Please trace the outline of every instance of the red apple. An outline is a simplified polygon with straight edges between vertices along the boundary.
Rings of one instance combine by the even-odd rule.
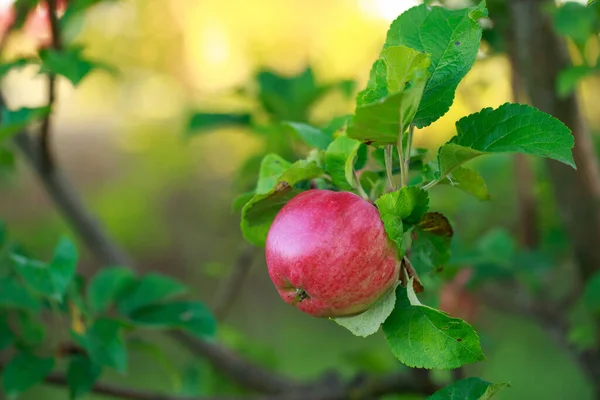
[[[279,211],[269,231],[266,243],[266,258],[269,274],[283,300],[304,312],[316,317],[335,317],[355,315],[365,311],[386,293],[399,278],[399,263],[394,245],[388,239],[378,211],[372,204],[353,193],[324,190],[310,190],[297,195]]]

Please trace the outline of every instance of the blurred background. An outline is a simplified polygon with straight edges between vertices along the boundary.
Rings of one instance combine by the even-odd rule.
[[[132,255],[142,271],[158,271],[181,279],[193,287],[195,296],[211,306],[245,246],[239,227],[239,213],[231,206],[236,197],[252,188],[261,155],[274,151],[291,160],[303,154],[303,148],[293,144],[276,119],[303,121],[325,126],[333,117],[353,113],[354,95],[365,86],[371,65],[380,52],[390,21],[419,1],[397,0],[128,0],[97,4],[66,34],[69,40],[84,44],[86,56],[116,67],[117,73],[95,71],[75,89],[67,80],[60,80],[55,111],[53,146],[59,164],[108,231]],[[247,280],[217,334],[223,342],[264,365],[298,378],[319,377],[325,370],[336,369],[349,376],[358,371],[382,372],[404,368],[391,354],[381,332],[366,339],[357,338],[331,321],[308,317],[282,302],[268,278],[263,253],[259,248]],[[520,223],[515,185],[517,178],[512,156],[493,156],[472,164],[487,180],[491,198],[487,203],[441,185],[432,191],[432,208],[450,216],[456,235],[452,265],[468,265],[473,254],[482,252],[498,262],[493,272],[507,268],[517,272],[532,290],[544,290],[569,277],[569,239],[562,227],[543,164],[530,159],[536,176],[532,186],[540,229],[539,251],[526,253],[532,258],[505,267],[506,254],[518,253]],[[512,389],[502,392],[497,399],[592,399],[591,387],[572,359],[533,320],[497,311],[480,303],[460,282],[443,289],[446,300],[479,331],[488,361],[465,367],[465,373],[494,382],[511,381]],[[18,159],[17,172],[0,171],[0,215],[14,236],[37,254],[49,255],[59,235],[70,231],[28,165]],[[431,126],[416,132],[415,146],[434,150],[455,134],[454,121],[484,107],[495,107],[513,99],[508,59],[484,40],[478,61],[458,88],[452,110]],[[237,393],[238,389],[177,345],[157,336],[166,350],[164,359],[141,349],[133,351],[130,371],[125,377],[111,372],[105,379],[147,388],[166,389],[193,395]],[[45,78],[27,68],[11,72],[2,85],[10,107],[45,105]],[[583,111],[593,133],[600,130],[596,96],[600,89],[600,79],[591,75],[578,85]],[[283,81],[319,92],[295,103],[268,96],[269,85]],[[34,53],[41,39],[17,33],[5,49],[8,55]],[[200,115],[207,113],[232,113],[252,122],[211,128]],[[62,389],[39,387],[27,393],[26,399],[62,399],[65,395]],[[100,267],[80,243],[83,254],[82,271],[90,275]],[[572,340],[584,346],[590,334],[585,326],[573,332]],[[434,292],[443,286],[441,277],[424,276]],[[586,50],[590,58],[598,57],[598,41],[591,41]],[[434,372],[434,380],[444,383],[450,373]],[[458,7],[466,2],[454,1],[446,4]],[[432,306],[441,300],[431,294]]]

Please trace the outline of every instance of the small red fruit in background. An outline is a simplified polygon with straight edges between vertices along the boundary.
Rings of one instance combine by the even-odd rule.
[[[50,21],[48,13],[48,6],[46,2],[42,0],[29,14],[23,27],[24,33],[29,37],[39,42],[40,46],[47,46],[51,41],[51,32]],[[16,15],[16,11],[14,3],[0,6],[0,36],[5,35],[14,22]],[[67,0],[56,0],[57,12],[58,16],[64,14],[67,4]]]
[[[286,302],[315,317],[335,317],[355,315],[365,311],[379,299],[399,280],[399,264],[394,246],[388,239],[378,211],[375,206],[353,193],[324,190],[309,190],[296,196],[280,210],[269,231],[266,243],[266,258],[269,274],[280,295]]]
[[[479,313],[479,304],[475,296],[470,293],[466,288],[466,286],[471,278],[473,273],[472,269],[468,268],[464,268],[459,271],[451,281],[444,283],[440,292],[440,309],[446,312],[450,315],[456,317],[469,321],[474,321],[477,317]]]

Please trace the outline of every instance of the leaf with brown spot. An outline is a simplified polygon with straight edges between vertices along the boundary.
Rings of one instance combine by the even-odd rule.
[[[420,273],[424,273],[432,270],[441,270],[448,261],[450,257],[450,247],[453,234],[453,230],[449,221],[443,214],[435,212],[429,212],[424,215],[420,221],[415,227],[412,233],[413,244],[411,261],[416,270]]]

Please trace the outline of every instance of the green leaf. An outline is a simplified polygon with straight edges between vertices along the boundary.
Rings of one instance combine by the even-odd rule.
[[[132,313],[130,317],[133,322],[139,325],[162,329],[173,329],[178,328],[186,330],[197,337],[215,336],[216,330],[216,321],[213,315],[202,303],[196,302],[183,302],[183,301],[150,306],[139,309]]]
[[[255,193],[254,191],[250,191],[250,192],[243,193],[237,196],[234,200],[232,204],[232,211],[235,212],[240,212],[243,208],[246,203],[247,203],[254,197]]]
[[[50,48],[44,48],[39,51],[39,55],[42,62],[42,72],[46,73],[51,72],[65,77],[76,87],[93,69],[102,69],[112,71],[110,67],[100,63],[86,59],[83,54],[83,46],[74,46],[60,50]]]
[[[553,20],[556,31],[560,34],[571,38],[583,54],[588,39],[598,31],[599,24],[595,13],[584,5],[576,2],[569,1],[556,9],[553,13]]]
[[[424,305],[411,305],[406,288],[399,286],[396,292],[396,304],[394,310],[383,325],[383,331],[393,354],[403,363],[412,368],[443,369],[454,369],[466,364],[480,361],[485,359],[481,349],[478,335],[468,323],[459,319],[453,318],[442,312]],[[412,284],[408,284],[408,289],[415,297]]]
[[[403,238],[404,232],[408,230],[411,226],[418,222],[426,212],[429,204],[429,200],[427,192],[417,187],[412,186],[410,187],[404,187],[399,190],[384,195],[375,201],[377,207],[384,225],[385,230],[389,239],[395,242],[398,252],[398,258],[401,259],[404,254]]]
[[[298,75],[289,77],[279,75],[270,71],[261,71],[257,76],[259,88],[258,98],[265,110],[277,120],[305,122],[307,120],[308,112],[313,103],[329,89],[324,86],[318,86],[316,82],[311,68],[307,67],[303,72]]]
[[[477,377],[469,377],[471,378],[462,379],[447,386],[428,397],[427,400],[488,400],[505,388],[510,387],[509,383],[492,384]]]
[[[574,145],[574,140],[569,129],[559,120],[533,107],[527,105],[506,103],[495,110],[491,108],[485,108],[479,112],[460,119],[456,124],[458,133],[445,145],[440,148],[439,152],[440,176],[444,177],[466,162],[474,158],[487,153],[519,153],[551,158],[571,166],[575,167],[571,150]]]
[[[39,317],[33,315],[28,312],[20,310],[17,315],[16,321],[19,334],[17,340],[20,344],[26,347],[36,347],[43,343],[46,336],[46,328],[42,321],[40,321]]]
[[[256,246],[264,246],[268,232],[272,223],[280,209],[292,198],[301,191],[292,187],[299,182],[319,177],[324,173],[316,163],[302,160],[296,162],[279,176],[275,185],[268,193],[260,194],[255,195],[244,207],[242,211],[241,227],[243,235],[248,242]]]
[[[152,273],[144,276],[135,284],[128,286],[126,293],[123,293],[123,297],[119,302],[117,307],[119,312],[124,315],[128,315],[140,308],[160,302],[176,295],[184,293],[187,289],[185,286],[169,277],[158,274]]]
[[[333,140],[333,132],[326,132],[320,129],[314,127],[305,123],[295,122],[285,122],[284,126],[288,127],[291,131],[298,135],[306,144],[310,146],[318,149],[325,150]]]
[[[91,391],[95,383],[100,376],[102,370],[101,367],[95,364],[85,355],[75,355],[70,358],[67,371],[67,381],[70,392],[70,397],[74,400],[80,398]]]
[[[13,254],[12,258],[16,265],[17,271],[28,285],[40,293],[59,301],[61,301],[68,287],[75,275],[78,256],[76,248],[70,240],[63,236],[55,249],[54,257],[50,264],[35,260],[29,259],[20,255]]]
[[[583,295],[583,299],[586,306],[589,310],[596,313],[600,313],[600,272],[597,272],[592,276],[586,284],[585,289]]]
[[[66,7],[64,14],[61,16],[59,21],[61,29],[67,29],[75,18],[81,14],[85,11],[90,7],[101,2],[108,2],[105,0],[69,0],[68,7]]]
[[[348,137],[356,139],[368,144],[380,145],[397,144],[399,135],[407,130],[417,111],[428,76],[427,70],[430,62],[428,56],[405,46],[393,46],[382,51],[381,56],[374,64],[371,71],[371,78],[365,90],[358,94],[356,112],[351,124],[348,128]]]
[[[370,308],[366,311],[355,316],[334,318],[333,319],[336,323],[347,329],[356,336],[365,337],[369,336],[377,332],[382,324],[392,312],[396,303],[395,286],[379,300]]]
[[[330,176],[333,182],[339,189],[348,191],[353,190],[355,181],[354,174],[354,166],[359,148],[361,144],[359,141],[343,136],[338,137],[328,146],[325,157],[325,170]]]
[[[30,58],[19,58],[5,63],[0,63],[0,79],[6,75],[13,69],[20,69],[33,64],[37,64],[37,60]]]
[[[280,175],[285,171],[290,168],[292,164],[278,155],[276,154],[267,154],[261,162],[259,173],[259,177],[255,191],[256,194],[264,194],[269,192],[275,185]]]
[[[0,315],[0,351],[4,350],[9,347],[13,344],[15,340],[15,336],[10,327],[8,321],[8,316],[6,312],[2,312]]]
[[[8,398],[13,398],[18,396],[28,389],[44,380],[54,368],[55,362],[54,358],[41,358],[29,353],[19,353],[12,358],[4,368],[2,378],[4,390]]]
[[[92,361],[100,366],[105,366],[115,368],[119,373],[124,373],[127,368],[127,351],[124,343],[121,337],[121,331],[122,323],[113,319],[103,318],[95,321],[93,325],[82,335],[75,335],[75,339],[79,345],[86,349]]]
[[[7,277],[0,280],[0,286],[3,290],[0,290],[0,306],[13,309],[31,310],[36,312],[41,309],[41,302],[36,297],[32,295],[22,283],[12,277]]]
[[[160,344],[154,343],[153,339],[147,340],[135,337],[128,341],[128,345],[131,352],[136,353],[141,353],[152,358],[152,360],[156,365],[160,367],[160,373],[165,373],[169,377],[173,390],[181,387],[182,378],[180,375],[180,371],[176,361],[172,359],[170,352],[163,350]]]
[[[33,11],[40,1],[41,0],[16,0],[14,3],[14,8],[16,12],[14,23],[14,29],[21,29],[31,12]]]
[[[477,171],[463,167],[458,167],[452,171],[442,183],[447,183],[461,190],[474,196],[482,201],[489,200],[490,197],[486,183],[482,176]]]
[[[0,142],[10,138],[26,128],[31,122],[42,119],[48,115],[50,111],[50,107],[40,107],[38,108],[21,108],[13,111],[2,107],[0,126]]]
[[[427,82],[419,107],[413,122],[418,128],[428,126],[447,112],[452,104],[458,84],[470,69],[474,62],[479,49],[482,32],[481,26],[477,23],[478,19],[487,16],[484,0],[478,6],[460,10],[453,10],[442,7],[430,7],[424,4],[410,9],[398,17],[390,26],[384,48],[401,45],[406,46],[429,55],[431,60],[429,67],[430,78]]]
[[[135,284],[135,278],[133,273],[130,269],[122,267],[114,267],[100,270],[91,280],[87,292],[87,302],[92,312],[97,313],[101,313],[107,310],[111,304],[117,302],[119,298],[127,288]]]
[[[451,243],[453,232],[452,228],[447,218],[440,213],[434,212],[430,212],[425,214],[416,226],[412,233],[412,254],[411,261],[418,273],[425,273],[431,270],[438,270],[448,263],[450,256]]]
[[[208,132],[215,129],[225,126],[249,126],[251,123],[251,114],[234,114],[206,113],[198,112],[192,114],[189,119],[186,136],[190,137],[200,133]]]
[[[574,92],[579,81],[593,74],[600,73],[600,69],[597,67],[592,67],[585,65],[580,65],[576,66],[570,67],[561,71],[557,79],[556,89],[558,94],[562,99],[570,95]]]

